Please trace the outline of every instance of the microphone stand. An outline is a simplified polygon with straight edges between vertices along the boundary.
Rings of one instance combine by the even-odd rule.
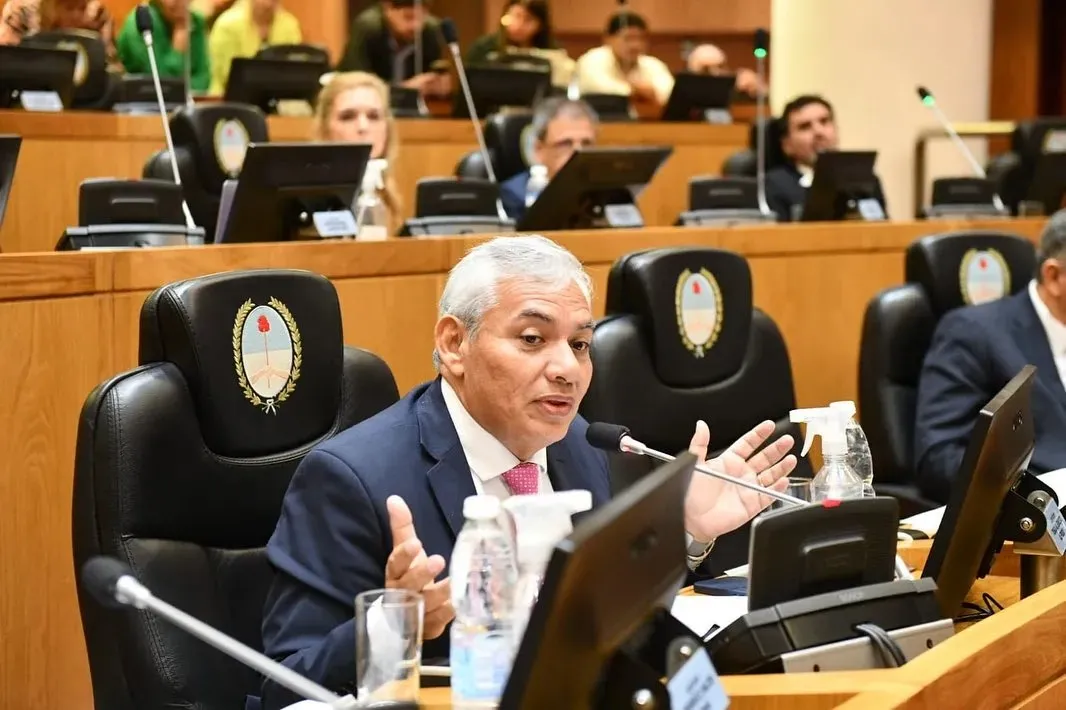
[[[767,54],[764,30],[757,30],[755,36],[755,48],[754,52],[758,84],[757,88],[756,107],[757,193],[758,207],[761,214],[769,218],[772,214],[766,198],[766,134],[767,130],[766,121],[766,91],[762,89],[766,86],[766,58]]]
[[[186,21],[187,42],[184,65],[185,101],[187,109],[191,110],[194,106],[194,101],[192,96],[191,79],[192,49],[193,38],[192,25],[192,17],[191,2],[186,2],[185,9]]]

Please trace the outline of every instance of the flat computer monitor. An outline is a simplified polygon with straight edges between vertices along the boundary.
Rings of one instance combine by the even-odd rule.
[[[714,75],[686,73],[677,74],[670,96],[662,112],[661,121],[707,121],[711,117],[717,117],[714,122],[723,123],[730,117],[728,112],[735,86],[735,75]]]
[[[71,101],[73,108],[106,110],[110,108],[112,88],[112,78],[108,71],[105,45],[98,33],[86,30],[73,29],[42,32],[26,37],[21,41],[20,46],[73,51],[76,56],[73,93]]]
[[[1001,203],[991,180],[977,177],[952,177],[933,180],[931,204],[923,209],[919,216],[929,219],[980,217],[985,218],[1006,217],[1010,214]]]
[[[653,178],[655,174],[672,152],[670,147],[639,147],[608,148],[592,147],[576,151],[550,182],[519,222],[518,230],[522,232],[603,228],[643,227],[643,219],[636,204],[637,195]]]
[[[1005,506],[1012,497],[1020,495],[1025,499],[1027,487],[1041,484],[1025,471],[1035,448],[1035,431],[1030,402],[1036,371],[1032,365],[1026,365],[978,414],[962,463],[954,480],[950,497],[921,576],[934,578],[937,585],[937,600],[943,615],[955,617],[975,580],[988,574],[995,556],[1003,546],[1005,528],[1014,529],[1018,524],[1003,513]],[[1038,514],[1032,517],[1039,523],[1044,519]]]
[[[877,155],[876,151],[830,151],[819,154],[812,181],[802,210],[801,221],[834,221],[852,219],[877,221],[886,219],[885,207],[877,197],[877,180],[873,171]]]
[[[272,242],[317,237],[314,214],[321,213],[350,211],[370,157],[371,146],[367,144],[345,143],[252,143],[248,147],[241,173],[226,216],[219,215],[219,221],[225,228],[215,235],[215,242]]]
[[[317,45],[303,43],[301,44],[292,44],[272,45],[264,47],[256,53],[255,58],[273,60],[315,62],[328,65],[329,61],[328,51]]]
[[[159,111],[154,82],[151,75],[129,74],[121,78],[116,88],[112,110],[117,113],[157,115]],[[160,85],[166,111],[174,111],[186,104],[186,94],[184,80],[176,77],[160,77]]]
[[[22,105],[22,92],[55,92],[64,108],[70,107],[74,91],[74,77],[77,60],[76,52],[64,49],[0,45],[0,109],[15,108]]]
[[[171,181],[155,179],[128,180],[122,179],[94,178],[83,181],[79,189],[79,216],[78,221],[80,226],[93,226],[119,224],[163,224],[186,225],[182,205],[183,194],[180,186]]]
[[[557,544],[547,567],[539,598],[533,609],[499,706],[501,710],[541,710],[545,708],[597,708],[604,670],[618,651],[660,610],[669,609],[687,574],[683,517],[684,500],[696,460],[687,452],[652,472],[576,523],[574,533]]]
[[[471,94],[478,116],[486,116],[507,107],[528,109],[548,93],[551,87],[551,74],[547,71],[526,70],[494,65],[476,65],[467,67],[466,72]],[[469,118],[469,111],[462,92],[456,90],[453,102],[453,116],[457,118]]]
[[[429,116],[429,109],[419,89],[390,85],[390,107],[394,116],[398,118],[420,118]]]
[[[2,227],[7,205],[14,180],[18,157],[22,139],[19,135],[0,135],[0,227]]]
[[[703,177],[689,180],[689,209],[679,215],[676,225],[683,226],[698,226],[766,223],[776,221],[776,215],[772,212],[763,213],[760,209],[758,197],[758,188],[756,179],[747,177]]]
[[[637,117],[629,96],[617,94],[589,93],[580,95],[580,99],[591,107],[596,113],[598,118],[604,122],[621,122],[635,120]]]
[[[500,219],[499,205],[500,193],[498,184],[486,179],[462,178],[424,178],[419,180],[416,187],[415,216],[405,222],[398,235],[402,237],[443,236],[489,233],[500,234],[514,232],[514,221]]]
[[[280,101],[302,101],[313,107],[321,87],[320,77],[329,71],[328,63],[320,60],[302,61],[292,61],[281,59],[235,58],[232,63],[224,94],[224,101],[255,105],[266,113],[277,113]]]

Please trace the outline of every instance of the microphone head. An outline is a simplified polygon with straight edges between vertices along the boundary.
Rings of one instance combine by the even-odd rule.
[[[459,44],[458,32],[453,20],[450,18],[445,18],[441,20],[440,25],[441,32],[447,45]]]
[[[764,28],[755,29],[754,38],[754,55],[758,58],[765,58],[767,55],[767,51],[769,39],[769,32]]]
[[[918,95],[922,102],[928,105],[932,105],[934,102],[934,98],[927,88],[923,86],[918,86],[917,91]]]
[[[586,438],[589,444],[596,448],[611,451],[617,451],[621,450],[620,442],[623,437],[629,435],[630,431],[627,427],[619,425],[601,422],[594,422],[589,425],[586,434]]]
[[[139,4],[135,9],[135,22],[138,33],[143,35],[146,32],[151,33],[153,26],[151,12],[147,4]]]
[[[120,608],[125,605],[116,598],[116,587],[119,580],[125,576],[133,576],[129,567],[118,560],[107,556],[95,556],[87,561],[83,566],[81,572],[82,585],[94,598],[101,605],[108,608]]]

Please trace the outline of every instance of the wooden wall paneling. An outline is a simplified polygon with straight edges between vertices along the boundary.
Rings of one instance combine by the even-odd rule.
[[[750,32],[759,27],[770,27],[770,0],[638,0],[629,0],[626,8],[643,16],[647,21],[653,33],[726,32]],[[609,16],[618,10],[619,6],[616,0],[583,0],[579,2],[565,2],[553,0],[551,7],[554,25],[557,31],[570,31],[601,34]],[[488,27],[500,16],[505,0],[485,0],[485,22]]]
[[[1066,46],[1063,42],[1063,38],[1066,34],[1066,5],[1060,0],[1043,0],[1041,24],[1041,50],[1040,115],[1057,116],[1066,115]]]
[[[298,18],[305,42],[324,46],[329,52],[334,63],[340,59],[349,35],[350,24],[346,0],[283,0],[284,7]]]
[[[993,0],[992,41],[989,96],[989,119],[994,120],[1016,120],[1034,117],[1039,114],[1041,61],[1040,28],[1042,17],[1042,0]],[[989,139],[989,156],[1009,150],[1009,137]]]
[[[141,4],[141,0],[104,0],[103,3],[111,14],[115,24],[116,33],[120,28],[128,16],[137,5]]]
[[[0,496],[6,511],[0,520],[0,708],[91,708],[91,692],[77,600],[70,531],[74,453],[80,407],[89,391],[114,371],[109,295],[0,302],[0,321],[5,329],[0,344],[5,386],[0,387],[0,410],[4,415],[4,426],[0,427]]]

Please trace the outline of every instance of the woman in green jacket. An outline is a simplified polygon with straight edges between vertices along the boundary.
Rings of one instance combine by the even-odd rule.
[[[161,77],[184,78],[186,56],[190,57],[191,65],[190,70],[191,90],[205,93],[209,87],[211,78],[208,54],[206,24],[201,14],[188,9],[189,0],[152,0],[148,5],[152,18],[152,33],[155,55]],[[126,71],[131,74],[150,74],[149,53],[137,29],[134,9],[127,17],[117,39],[118,54]]]
[[[484,35],[478,39],[469,47],[465,61],[469,64],[483,64],[491,61],[494,55],[506,53],[509,46],[518,49],[559,49],[553,38],[549,9],[547,0],[508,0],[501,17],[499,29],[495,32]]]

